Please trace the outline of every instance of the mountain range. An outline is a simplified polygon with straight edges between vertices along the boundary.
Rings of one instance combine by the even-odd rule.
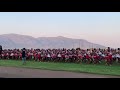
[[[105,46],[89,42],[89,41],[82,39],[74,39],[61,36],[55,37],[43,37],[35,38],[31,36],[24,35],[14,34],[2,34],[4,35],[0,35],[0,45],[4,46],[3,47],[3,48],[8,49],[12,49],[17,48],[21,49],[22,48],[45,48],[43,49],[52,48],[69,48],[67,49],[73,48],[77,48],[79,47],[84,49],[89,48],[106,48]]]

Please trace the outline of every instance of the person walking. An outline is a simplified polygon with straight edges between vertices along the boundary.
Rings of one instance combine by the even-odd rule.
[[[0,44],[0,58],[1,60],[2,52],[2,46]]]
[[[26,64],[26,50],[27,49],[23,48],[22,53],[22,59],[23,65]]]

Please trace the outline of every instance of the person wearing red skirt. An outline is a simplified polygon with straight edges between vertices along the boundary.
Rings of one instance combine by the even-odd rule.
[[[38,51],[37,58],[40,63],[41,59],[41,55]]]
[[[108,65],[112,65],[112,55],[107,54],[105,58],[106,60],[106,64]]]

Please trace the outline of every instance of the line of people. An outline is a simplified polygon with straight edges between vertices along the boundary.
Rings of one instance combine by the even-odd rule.
[[[62,48],[64,49],[26,49],[26,60],[31,60],[45,62],[66,62],[81,63],[83,62],[91,64],[90,63],[98,64],[102,61],[104,61],[107,63],[105,64],[111,65],[115,62],[116,62],[120,63],[120,49],[94,49],[96,48],[92,49],[86,49],[86,50],[78,48],[76,49],[68,49]],[[5,60],[10,60],[8,59],[15,60],[22,60],[22,49],[5,49],[3,50],[2,51],[2,52],[0,56],[0,59]]]

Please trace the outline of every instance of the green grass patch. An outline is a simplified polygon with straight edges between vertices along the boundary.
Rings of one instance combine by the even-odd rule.
[[[0,66],[5,66],[16,67],[29,68],[36,69],[51,70],[64,71],[79,72],[93,73],[96,74],[112,75],[119,75],[120,77],[120,64],[116,63],[115,62],[112,66],[108,66],[103,63],[97,65],[91,64],[87,64],[81,63],[83,64],[68,63],[62,63],[46,62],[39,62],[31,61],[27,61],[26,65],[22,65],[22,61],[8,60],[0,60]]]

